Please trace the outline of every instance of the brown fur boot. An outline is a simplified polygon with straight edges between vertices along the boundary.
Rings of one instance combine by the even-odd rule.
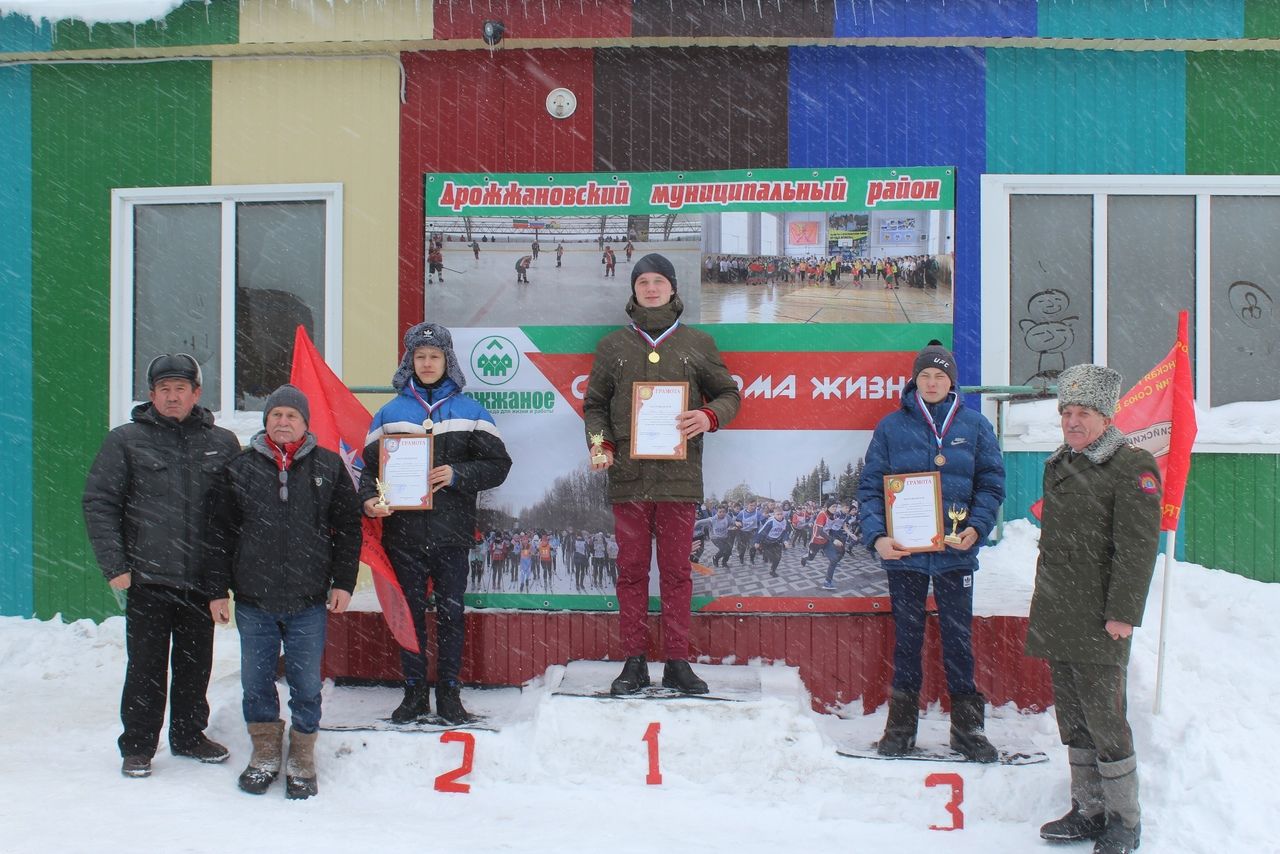
[[[240,789],[251,794],[264,794],[278,776],[282,761],[284,726],[282,719],[272,722],[260,722],[248,723],[247,727],[252,743],[252,754],[247,767],[239,777],[238,784]]]
[[[304,799],[316,795],[318,791],[317,780],[314,758],[314,747],[318,733],[303,733],[291,728],[290,733],[288,757],[286,765],[286,797],[290,799]]]

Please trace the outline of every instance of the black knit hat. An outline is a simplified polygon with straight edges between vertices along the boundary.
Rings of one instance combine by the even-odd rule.
[[[302,416],[305,422],[310,423],[309,403],[304,393],[293,384],[283,384],[270,394],[265,403],[263,413],[264,427],[268,415],[275,407],[290,407],[298,411]]]
[[[635,293],[635,284],[640,275],[647,273],[655,273],[663,276],[671,283],[673,294],[677,291],[677,278],[674,266],[665,256],[655,253],[650,253],[639,259],[634,265],[631,272],[631,286],[633,297]]]
[[[942,345],[940,341],[934,339],[915,356],[912,378],[918,377],[921,372],[928,368],[935,368],[941,370],[949,377],[953,390],[957,384],[957,373],[954,358],[951,352]]]

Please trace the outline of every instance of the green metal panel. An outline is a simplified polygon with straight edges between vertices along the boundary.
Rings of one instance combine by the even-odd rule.
[[[162,19],[141,24],[123,23],[99,23],[91,27],[82,21],[64,20],[56,25],[52,48],[61,51],[114,49],[119,48],[181,46],[239,43],[239,0],[213,0],[207,4],[201,0],[189,0]]]
[[[1123,52],[1001,48],[987,50],[986,111],[987,172],[997,173],[1105,173],[1182,174],[1186,161],[1185,107],[1187,78],[1185,54],[1173,51]]]
[[[36,614],[46,618],[60,611],[67,617],[102,617],[115,612],[115,605],[97,569],[85,535],[80,503],[86,471],[107,429],[108,397],[110,191],[117,187],[207,185],[210,179],[211,67],[207,61],[137,65],[69,65],[34,68],[32,84],[33,212],[33,356],[36,372],[33,416],[37,459],[31,497],[36,508],[34,530],[34,594]]]
[[[1187,534],[1186,560],[1205,566],[1224,569],[1256,580],[1280,582],[1280,568],[1276,565],[1280,552],[1280,456],[1247,454],[1194,454],[1183,509],[1183,521]]]
[[[1280,145],[1275,144],[1280,132],[1280,98],[1275,97],[1280,88],[1280,51],[1252,51],[1234,52],[1213,51],[1189,54],[1187,58],[1187,174],[1280,174]]]
[[[1244,31],[1245,13],[1244,0],[1038,0],[1038,33],[1041,37],[1108,38],[1122,39],[1145,38],[1171,39],[1180,38],[1219,39],[1241,37]]]
[[[1004,457],[1006,473],[1006,495],[1004,505],[1004,517],[1007,522],[1016,519],[1032,519],[1030,507],[1042,497],[1044,461],[1048,458],[1050,452],[1005,452]]]
[[[1244,7],[1244,38],[1275,38],[1280,36],[1280,5],[1273,0],[1245,0]]]

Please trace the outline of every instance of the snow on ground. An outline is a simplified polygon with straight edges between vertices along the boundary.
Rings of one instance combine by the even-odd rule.
[[[0,14],[17,14],[29,17],[36,21],[43,19],[56,22],[65,19],[77,19],[90,23],[140,23],[162,19],[181,4],[184,0],[0,0]]]
[[[525,687],[518,714],[499,733],[477,732],[470,794],[437,793],[432,781],[461,762],[462,746],[425,733],[323,731],[319,743],[320,796],[309,802],[287,802],[279,783],[262,798],[241,794],[234,783],[249,753],[239,707],[237,634],[218,629],[210,734],[232,748],[230,762],[209,767],[159,751],[151,779],[131,780],[119,775],[117,706],[124,663],[124,620],[63,622],[0,617],[0,718],[6,722],[0,752],[0,850],[7,852],[152,850],[210,852],[242,848],[334,851],[360,849],[495,852],[651,852],[656,849],[771,854],[781,851],[1088,851],[1087,846],[1051,847],[1037,839],[1037,826],[1068,806],[1066,761],[1051,715],[1021,715],[1012,706],[991,710],[987,726],[996,744],[1037,746],[1052,757],[1045,765],[1002,767],[847,759],[834,754],[836,740],[876,738],[883,714],[815,715],[793,667],[760,667],[765,696],[756,702],[608,701],[551,696],[557,668]],[[1280,851],[1271,823],[1278,803],[1272,768],[1280,749],[1280,685],[1273,659],[1280,642],[1280,587],[1181,562],[1174,567],[1163,711],[1152,715],[1162,573],[1157,571],[1144,627],[1138,631],[1130,675],[1130,711],[1139,749],[1145,812],[1143,852]],[[1037,529],[1014,522],[1004,543],[986,552],[978,579],[980,612],[1025,608]],[[949,786],[926,787],[927,774],[957,771],[964,779],[963,831],[931,832],[929,825],[948,825]],[[658,721],[661,785],[647,785],[646,728]],[[932,709],[921,724],[922,739],[946,737],[942,716]]]

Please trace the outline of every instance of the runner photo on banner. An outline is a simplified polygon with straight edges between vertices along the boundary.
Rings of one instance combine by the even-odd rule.
[[[784,169],[673,173],[425,174],[425,318],[451,328],[469,393],[493,413],[514,463],[506,482],[480,499],[480,541],[473,553],[467,603],[475,607],[615,609],[616,545],[605,474],[590,472],[581,407],[596,345],[606,333],[626,325],[632,266],[648,253],[660,253],[674,264],[684,310],[680,320],[712,335],[743,396],[740,412],[728,427],[706,437],[703,456],[705,498],[690,547],[696,610],[855,611],[866,598],[888,596],[885,574],[858,540],[855,495],[862,459],[876,422],[900,403],[915,353],[932,338],[951,344],[954,255],[954,168],[909,167],[893,169]]]

